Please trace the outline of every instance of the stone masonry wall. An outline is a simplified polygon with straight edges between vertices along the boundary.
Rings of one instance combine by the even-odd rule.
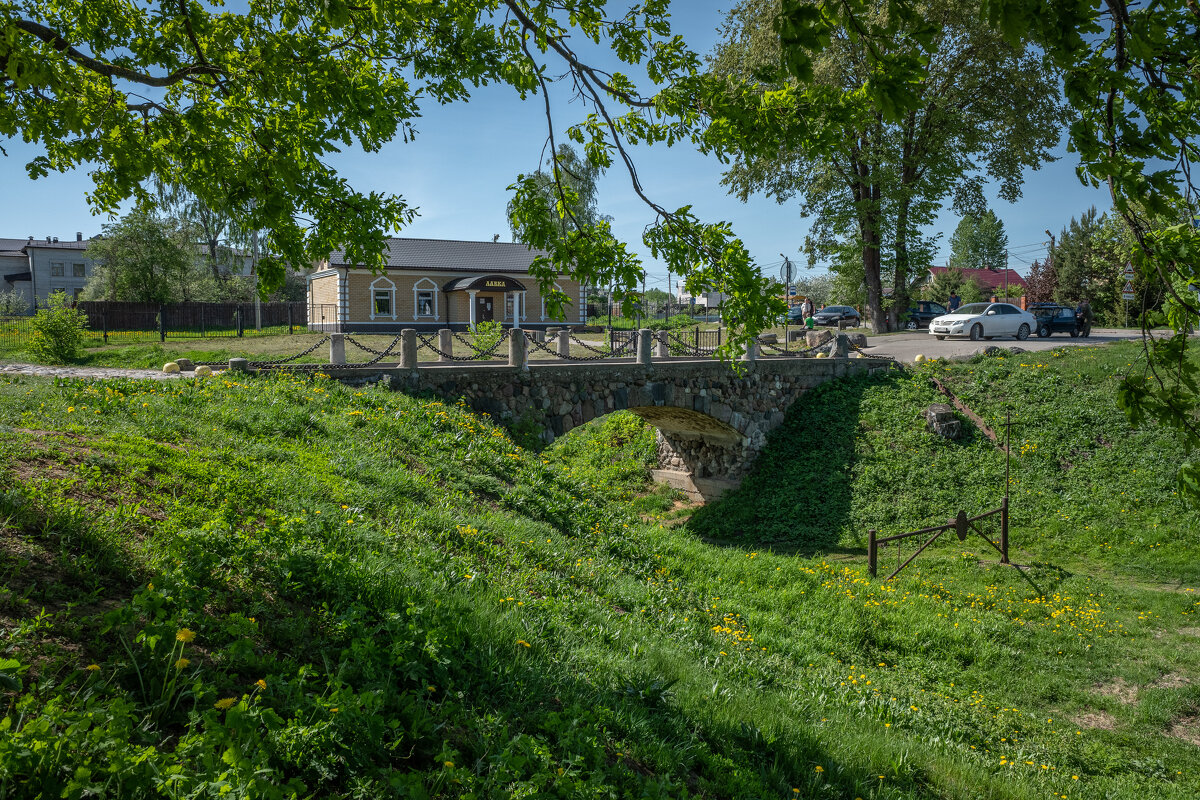
[[[532,419],[543,425],[547,442],[597,417],[626,408],[658,428],[660,466],[696,476],[736,480],[743,475],[765,443],[767,434],[783,421],[785,410],[807,390],[837,377],[888,368],[888,363],[866,359],[766,359],[748,363],[740,376],[722,362],[662,362],[647,366],[629,363],[575,363],[537,364],[525,370],[505,366],[423,365],[418,371],[390,372],[391,387],[403,391],[432,394],[451,401],[461,398],[474,410],[502,420]]]

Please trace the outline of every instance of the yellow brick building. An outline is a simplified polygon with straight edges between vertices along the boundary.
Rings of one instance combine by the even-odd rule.
[[[335,252],[308,276],[309,329],[342,332],[395,332],[407,327],[427,331],[442,328],[461,330],[487,319],[509,327],[536,329],[584,322],[579,281],[563,275],[554,284],[570,298],[563,318],[554,319],[545,305],[536,280],[529,275],[529,264],[543,252],[519,243],[393,238],[387,240],[387,264],[380,273],[348,262],[343,252]]]

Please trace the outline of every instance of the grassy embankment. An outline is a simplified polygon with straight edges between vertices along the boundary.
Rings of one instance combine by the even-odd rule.
[[[867,526],[894,533],[997,502],[1004,460],[975,435],[953,444],[930,438],[915,414],[936,397],[920,375],[834,383],[803,398],[740,493],[684,520],[663,493],[640,497],[653,439],[628,417],[613,415],[542,453],[520,449],[502,429],[450,405],[302,380],[68,384],[9,380],[0,387],[0,520],[4,521],[0,597],[0,797],[78,796],[85,788],[112,797],[217,795],[227,785],[233,796],[632,796],[916,798],[1193,797],[1200,793],[1200,751],[1190,743],[1200,702],[1195,593],[1196,517],[1178,506],[1169,479],[1180,449],[1164,430],[1131,431],[1111,405],[1112,375],[1134,349],[1116,345],[935,367],[990,419],[1015,405],[1014,557],[1030,569],[1000,568],[976,543],[938,545],[893,583],[867,579],[860,543]]]

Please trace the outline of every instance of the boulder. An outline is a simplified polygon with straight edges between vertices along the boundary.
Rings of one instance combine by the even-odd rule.
[[[208,377],[213,374],[211,367],[206,365],[202,365],[195,367],[195,377],[199,378]]]
[[[174,362],[177,363],[181,371],[192,371],[194,368],[194,364],[191,359],[183,358],[179,358]]]
[[[180,368],[178,363],[174,362],[168,362],[164,364],[162,371],[167,374],[175,374],[180,372]]]
[[[858,347],[865,347],[868,345],[866,333],[852,333],[848,335],[850,343]]]
[[[823,330],[806,331],[806,343],[808,347],[814,347],[825,343],[831,340],[834,335],[832,331],[824,328]]]
[[[938,403],[928,406],[921,414],[926,421],[927,429],[936,435],[952,440],[958,439],[961,434],[961,423],[957,418],[953,409],[950,405]]]

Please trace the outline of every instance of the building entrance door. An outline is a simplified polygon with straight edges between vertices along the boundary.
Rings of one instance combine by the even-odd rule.
[[[478,322],[493,321],[494,317],[493,304],[493,299],[489,297],[476,297],[476,309],[475,320]]]

